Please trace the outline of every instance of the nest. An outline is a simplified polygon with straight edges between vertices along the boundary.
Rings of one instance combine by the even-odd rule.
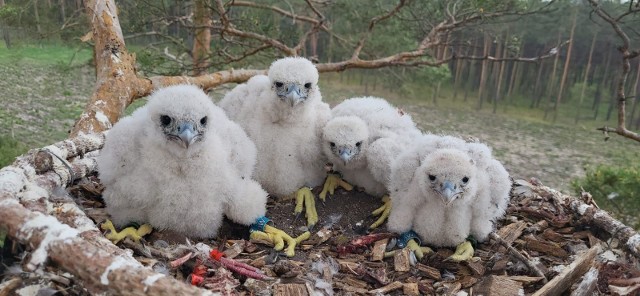
[[[95,157],[104,140],[104,134],[85,135],[31,151],[0,171],[0,230],[8,234],[2,257],[4,267],[0,296],[30,289],[50,296],[56,293],[78,295],[97,293],[190,295],[211,293],[256,295],[377,294],[404,295],[456,294],[513,295],[521,294],[554,295],[569,291],[577,295],[638,293],[640,282],[638,263],[640,252],[640,235],[598,208],[586,192],[579,198],[570,197],[532,180],[515,180],[507,215],[498,223],[496,232],[486,241],[477,245],[474,260],[458,263],[445,260],[454,250],[450,248],[438,248],[419,261],[407,250],[393,249],[394,235],[386,232],[384,226],[372,233],[366,233],[366,226],[371,220],[367,213],[378,205],[377,199],[360,192],[339,192],[323,206],[318,207],[320,217],[326,221],[314,229],[312,237],[296,249],[296,256],[288,258],[273,251],[271,246],[249,240],[247,227],[226,222],[217,239],[196,241],[167,231],[155,231],[141,244],[127,239],[115,245],[105,238],[103,232],[96,226],[107,218],[101,196],[102,187],[96,175]],[[301,232],[302,220],[294,221],[292,202],[270,200],[267,213],[279,227],[290,233]],[[209,250],[220,250],[228,260],[250,265],[257,270],[260,278],[233,269],[209,256]]]

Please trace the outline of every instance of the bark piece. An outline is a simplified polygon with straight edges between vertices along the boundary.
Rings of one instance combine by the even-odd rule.
[[[519,295],[522,288],[523,290],[522,283],[507,278],[509,277],[492,275],[485,278],[474,286],[474,294],[480,295],[491,296],[502,296]]]
[[[403,288],[403,284],[402,283],[398,281],[395,281],[385,286],[378,289],[372,290],[367,293],[371,294],[386,294],[397,289]]]
[[[409,295],[411,296],[420,295],[419,286],[418,288],[418,283],[405,283],[403,286],[403,295]]]
[[[560,242],[564,241],[564,239],[563,235],[560,234],[551,229],[547,229],[542,233],[542,237],[547,240],[549,240],[555,242]]]
[[[381,261],[384,259],[384,255],[386,247],[388,243],[389,239],[384,239],[376,242],[373,247],[371,260],[374,261]]]
[[[532,237],[525,237],[526,245],[526,249],[537,251],[549,255],[561,258],[566,258],[570,255],[566,251],[552,242],[540,241]]]
[[[410,260],[409,256],[411,251],[407,248],[404,248],[395,253],[394,258],[394,270],[398,272],[405,272],[409,271],[411,266],[410,264]]]
[[[505,241],[510,244],[512,243],[518,238],[522,235],[522,233],[526,227],[526,222],[522,221],[517,221],[519,222],[512,223],[508,225],[503,227],[497,231],[497,234]]]
[[[302,284],[275,284],[274,287],[273,295],[276,296],[300,295],[302,296],[307,295],[309,295],[306,285]]]
[[[598,279],[599,271],[597,267],[591,267],[589,271],[584,275],[582,281],[579,283],[577,288],[573,292],[572,290],[571,296],[592,295],[596,287]]]
[[[416,264],[416,268],[423,273],[429,278],[438,281],[442,279],[440,271],[437,268],[431,267],[421,263],[417,263],[419,264]]]
[[[539,282],[540,281],[544,279],[544,277],[540,277],[522,276],[509,276],[509,279],[523,283],[525,286],[528,285]]]
[[[558,275],[555,277],[533,295],[535,296],[552,295],[559,295],[566,290],[581,276],[592,266],[595,257],[600,250],[600,246],[595,246],[581,254],[568,266]]]

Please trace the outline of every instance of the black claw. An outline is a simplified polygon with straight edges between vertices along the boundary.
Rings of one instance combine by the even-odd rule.
[[[315,227],[315,224],[312,224],[307,227],[308,229],[308,231],[312,232],[314,227]]]
[[[293,221],[295,223],[300,217],[302,213],[300,212],[301,213],[296,213]]]

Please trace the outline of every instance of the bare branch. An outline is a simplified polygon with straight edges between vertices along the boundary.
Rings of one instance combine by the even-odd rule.
[[[591,6],[596,14],[611,26],[618,36],[622,41],[622,45],[617,48],[620,52],[622,56],[622,66],[621,75],[618,81],[616,89],[616,93],[618,104],[618,120],[616,128],[602,127],[597,129],[607,133],[611,132],[636,141],[640,141],[640,134],[631,131],[626,128],[626,101],[625,86],[627,82],[628,76],[631,70],[630,60],[640,56],[640,50],[630,50],[630,39],[620,25],[620,20],[631,12],[638,12],[639,10],[630,9],[630,10],[615,18],[611,16],[605,11],[602,8],[599,3],[594,0],[588,0],[588,2]]]
[[[358,59],[366,40],[370,37],[374,27],[379,22],[389,18],[398,13],[403,6],[407,3],[407,0],[401,0],[393,9],[386,13],[375,17],[370,20],[369,25],[367,31],[363,33],[356,47],[353,52],[352,59]]]

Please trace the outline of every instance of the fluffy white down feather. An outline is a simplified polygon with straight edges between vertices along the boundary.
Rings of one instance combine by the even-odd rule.
[[[401,155],[393,162],[390,185],[393,205],[388,223],[388,230],[400,233],[413,229],[425,243],[436,246],[455,246],[463,242],[470,233],[479,241],[484,241],[493,229],[495,221],[503,216],[508,204],[511,182],[508,174],[500,162],[493,158],[489,147],[480,143],[467,143],[461,139],[448,136],[425,135],[410,149]],[[443,180],[448,180],[463,192],[446,206],[443,196],[436,192]]]
[[[323,168],[325,161],[320,148],[321,129],[330,117],[330,107],[323,102],[318,86],[318,72],[314,65],[306,59],[298,57],[289,57],[275,61],[268,70],[268,76],[261,75],[253,77],[246,83],[237,86],[224,97],[219,104],[227,113],[230,118],[241,125],[256,145],[258,153],[255,178],[271,194],[278,196],[289,195],[303,186],[316,186],[322,183],[325,176]],[[299,87],[301,93],[306,95],[306,99],[293,104],[279,96],[279,91],[294,83]]]
[[[258,183],[250,179],[256,161],[256,148],[240,126],[229,120],[223,111],[212,103],[209,97],[195,86],[180,85],[160,89],[151,96],[148,103],[114,125],[107,137],[103,148],[98,159],[99,175],[106,188],[103,195],[108,211],[116,225],[121,226],[132,221],[149,223],[157,229],[171,229],[195,237],[212,237],[216,235],[224,216],[247,226],[265,214],[267,194]],[[170,126],[180,122],[190,122],[202,137],[186,148],[178,141],[170,139],[165,132]],[[161,118],[162,114],[171,117],[171,125],[163,125]]]
[[[374,97],[359,97],[346,100],[332,108],[332,118],[323,129],[323,150],[329,161],[334,164],[334,168],[342,173],[345,180],[359,186],[363,187],[367,193],[379,196],[387,192],[387,186],[391,171],[391,162],[418,137],[422,134],[409,115],[403,113],[383,99]],[[346,155],[341,158],[341,152]]]

